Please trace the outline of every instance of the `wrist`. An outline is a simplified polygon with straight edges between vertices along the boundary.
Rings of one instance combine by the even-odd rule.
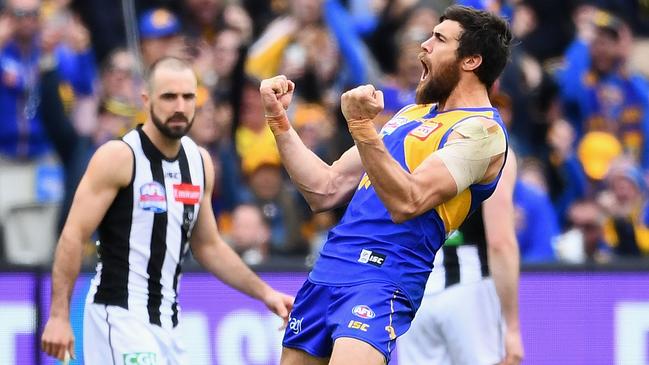
[[[277,136],[287,132],[290,130],[291,126],[285,111],[283,111],[277,115],[273,115],[265,114],[265,119],[271,130],[275,136]]]
[[[358,120],[347,120],[348,128],[354,140],[359,143],[372,143],[380,139],[380,138],[371,119],[360,119]]]

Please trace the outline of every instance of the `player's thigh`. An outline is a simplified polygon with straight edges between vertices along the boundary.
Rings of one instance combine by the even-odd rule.
[[[119,307],[96,304],[87,304],[84,322],[84,358],[86,363],[100,365],[107,364],[136,364],[167,365],[167,360],[162,352],[154,335],[149,329],[147,324],[140,321],[125,309]]]
[[[328,364],[329,358],[316,357],[304,351],[297,349],[284,347],[282,350],[280,365],[324,365]]]
[[[341,337],[335,340],[334,345],[333,352],[330,360],[329,365],[346,365],[350,364],[359,365],[381,365],[386,364],[386,359],[384,355],[373,346],[361,340],[353,338]]]
[[[440,308],[436,299],[438,295],[425,296],[419,309],[408,331],[397,340],[397,353],[399,364],[416,365],[452,365],[451,360],[448,354],[446,340],[442,335],[439,324],[439,315],[443,312],[444,308]]]
[[[504,352],[502,324],[503,325],[498,298],[492,281],[489,279],[466,285],[459,285],[445,292],[443,303],[449,310],[442,324],[443,335],[447,341],[449,354],[454,364],[463,365],[489,365],[498,363],[502,360]]]

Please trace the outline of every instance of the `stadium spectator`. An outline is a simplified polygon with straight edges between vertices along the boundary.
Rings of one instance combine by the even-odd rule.
[[[619,256],[634,257],[639,257],[643,255],[649,255],[649,228],[647,198],[647,188],[642,171],[634,164],[633,160],[622,158],[613,162],[606,178],[607,189],[598,195],[597,200],[607,214],[608,218],[605,224],[605,234],[606,240],[614,249],[614,253]]]
[[[559,233],[558,219],[547,193],[547,183],[541,166],[528,160],[520,165],[519,177],[515,186],[514,197],[517,239],[519,243],[521,262],[525,263],[554,262],[554,255],[552,245],[552,239]]]
[[[606,243],[604,235],[604,225],[606,217],[605,213],[600,205],[593,199],[576,200],[568,209],[567,216],[567,223],[568,231],[557,237],[554,247],[557,259],[564,262],[575,263],[605,263],[610,261],[611,257],[611,247]]]
[[[308,246],[301,234],[301,229],[305,219],[298,203],[297,196],[292,186],[284,182],[283,171],[279,159],[279,155],[258,150],[259,155],[251,156],[243,165],[242,170],[246,177],[249,190],[249,196],[243,200],[252,203],[259,207],[270,227],[271,233],[270,244],[270,252],[274,255],[300,255],[305,256],[309,250]]]
[[[264,263],[268,260],[270,251],[270,228],[258,206],[251,204],[243,204],[236,207],[232,214],[232,227],[229,235],[224,238],[241,257],[243,261],[249,265],[256,265]]]
[[[189,49],[181,32],[181,25],[179,20],[175,14],[168,10],[163,8],[157,8],[146,11],[142,14],[139,19],[140,44],[143,64],[147,67],[160,58],[166,56],[173,56],[185,59],[190,59]]]
[[[591,32],[581,31],[580,35],[591,34],[592,40],[576,38],[566,52],[564,67],[557,73],[565,114],[573,125],[579,138],[589,131],[600,131],[610,133],[618,138],[626,152],[630,153],[645,170],[649,165],[649,87],[645,78],[637,74],[629,73],[628,62],[633,36],[628,25],[614,15],[597,9],[590,17],[590,22],[582,23],[582,27],[591,27]]]
[[[196,101],[197,109],[194,124],[189,134],[198,144],[206,149],[211,155],[215,173],[215,181],[212,198],[212,206],[221,228],[226,233],[229,229],[229,215],[235,207],[241,203],[243,198],[242,176],[240,169],[240,162],[234,147],[234,143],[230,139],[231,134],[232,112],[229,104],[222,101],[214,102],[207,89],[199,86]]]
[[[33,159],[41,157],[48,153],[50,146],[42,127],[38,110],[38,96],[37,85],[39,65],[55,64],[61,76],[61,80],[78,95],[92,95],[95,78],[94,60],[87,35],[79,32],[67,33],[78,24],[53,22],[44,23],[40,19],[41,0],[8,0],[6,9],[0,17],[0,106],[3,111],[0,126],[0,155],[7,159]]]

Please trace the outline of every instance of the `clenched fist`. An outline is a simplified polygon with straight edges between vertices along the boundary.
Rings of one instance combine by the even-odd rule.
[[[350,122],[362,120],[372,120],[383,110],[384,106],[383,94],[380,90],[376,90],[373,85],[363,85],[344,93],[341,97],[341,108],[344,116],[348,123]]]
[[[276,135],[288,131],[291,126],[286,115],[286,111],[292,99],[295,86],[293,82],[289,80],[283,74],[272,78],[263,80],[260,86],[260,91],[262,103],[264,108],[265,118],[274,134]]]

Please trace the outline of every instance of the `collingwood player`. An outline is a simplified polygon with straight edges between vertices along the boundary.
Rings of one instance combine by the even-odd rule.
[[[494,193],[448,240],[435,257],[434,266],[427,283],[422,304],[408,332],[398,340],[399,363],[411,365],[494,365],[518,365],[524,357],[519,324],[518,303],[519,252],[514,230],[513,192],[516,176],[516,163],[514,154],[510,151],[500,181]]]
[[[100,242],[99,249],[100,261],[87,298],[84,314],[84,355],[86,363],[95,365],[124,363],[129,355],[145,356],[153,364],[185,364],[186,360],[177,325],[179,320],[177,290],[183,258],[190,247],[194,256],[201,265],[225,283],[262,302],[286,322],[294,298],[273,290],[248,268],[219,235],[211,207],[211,198],[214,181],[213,165],[209,154],[186,136],[194,118],[197,80],[189,65],[179,59],[166,57],[153,64],[147,74],[147,86],[143,94],[144,104],[149,113],[146,123],[129,132],[119,141],[108,142],[95,153],[78,188],[57,248],[53,268],[52,301],[49,318],[42,336],[42,345],[45,352],[61,360],[74,355],[74,338],[69,319],[70,298],[80,267],[83,245],[97,229]]]

